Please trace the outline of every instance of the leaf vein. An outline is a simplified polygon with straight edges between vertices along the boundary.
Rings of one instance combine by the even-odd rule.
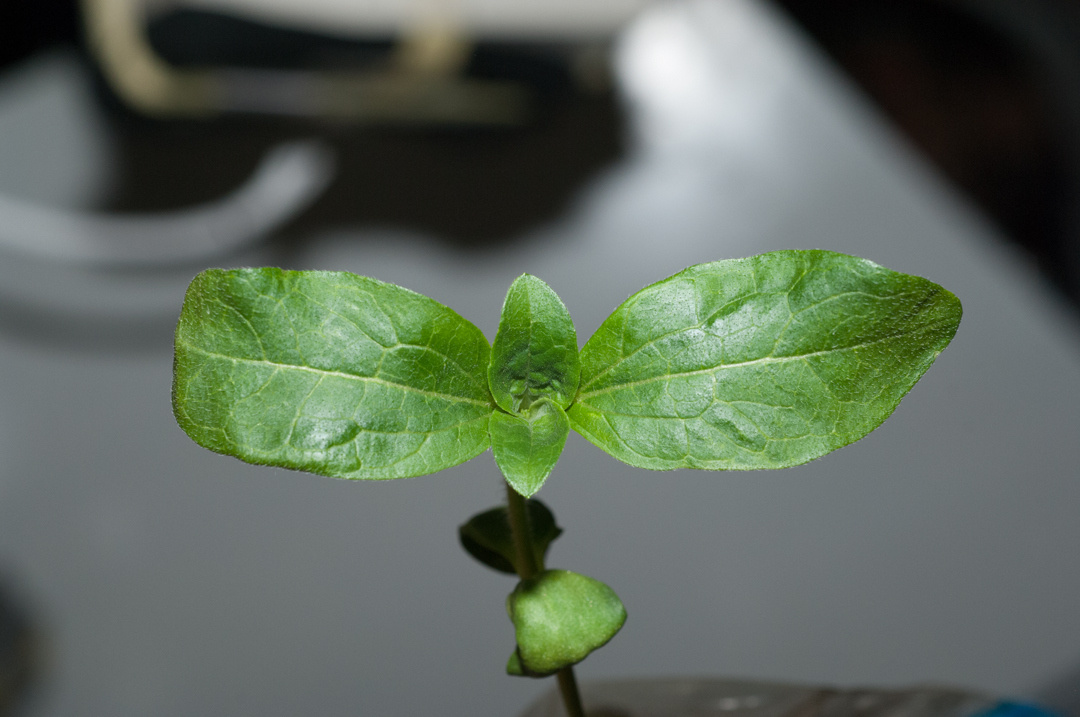
[[[290,369],[309,372],[323,377],[330,376],[379,384],[426,396],[432,398],[459,403],[464,403],[489,408],[493,406],[490,402],[467,397],[451,395],[394,382],[381,378],[325,369],[316,368],[308,366],[275,362],[268,359],[252,359],[230,356],[211,351],[186,342],[177,342],[189,349],[210,357],[234,362],[268,366],[278,369]]]
[[[619,390],[648,384],[653,382],[698,375],[706,375],[726,369],[803,360],[819,356],[855,350],[904,337],[906,334],[900,333],[849,346],[796,355],[778,357],[768,356],[736,363],[725,364],[687,371],[663,374],[625,382],[592,391],[579,393],[578,400],[584,402],[587,398]]]

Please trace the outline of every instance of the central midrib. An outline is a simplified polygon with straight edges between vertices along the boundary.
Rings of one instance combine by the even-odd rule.
[[[301,371],[321,376],[333,376],[351,380],[374,383],[404,390],[434,398],[492,408],[491,403],[487,401],[441,393],[390,381],[377,377],[365,376],[332,370],[315,368],[296,364],[289,364],[272,361],[268,359],[252,359],[230,356],[207,350],[183,341],[177,343],[188,349],[210,357],[241,363]]]
[[[657,381],[683,377],[713,373],[721,370],[762,364],[779,363],[797,360],[803,360],[813,357],[848,351],[873,345],[902,337],[904,333],[892,335],[850,346],[790,356],[775,357],[769,356],[736,363],[725,364],[696,370],[652,376],[637,380],[618,384],[579,394],[575,402],[582,401],[590,397],[621,389],[628,388]]]

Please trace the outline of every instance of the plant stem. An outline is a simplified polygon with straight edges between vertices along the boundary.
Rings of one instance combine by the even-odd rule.
[[[532,542],[532,533],[525,499],[507,483],[508,516],[517,559],[516,568],[520,577],[524,580],[534,577],[545,568],[537,558]],[[567,666],[556,673],[560,692],[568,717],[586,717],[572,666]]]
[[[532,542],[532,533],[525,499],[507,483],[508,516],[517,559],[515,566],[520,577],[525,580],[535,577],[542,569],[538,564]]]
[[[585,717],[585,714],[572,665],[562,669],[557,672],[557,678],[561,695],[569,717]]]

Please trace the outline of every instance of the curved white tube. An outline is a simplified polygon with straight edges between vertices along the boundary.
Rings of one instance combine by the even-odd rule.
[[[114,215],[58,209],[0,194],[0,248],[48,259],[84,265],[131,267],[159,267],[177,263],[196,262],[234,251],[257,240],[310,205],[328,184],[333,174],[333,159],[328,149],[314,142],[302,141],[277,147],[269,152],[246,183],[220,200],[182,210],[160,214]]]

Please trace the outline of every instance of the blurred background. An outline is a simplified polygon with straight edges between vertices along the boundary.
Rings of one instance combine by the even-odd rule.
[[[603,579],[621,595],[631,617],[618,638],[579,667],[580,678],[705,675],[844,685],[948,684],[1039,701],[1080,717],[1080,336],[1080,4],[1073,0],[606,0],[533,3],[485,0],[5,0],[0,4],[0,715],[513,715],[550,685],[503,675],[514,637],[502,603],[513,582],[473,563],[456,544],[456,525],[500,500],[500,477],[489,455],[434,476],[387,483],[351,483],[243,464],[199,449],[176,426],[170,413],[171,335],[188,280],[206,266],[274,265],[351,271],[407,286],[449,305],[493,337],[506,287],[522,271],[539,275],[563,296],[583,341],[632,292],[691,264],[790,247],[847,251],[941,283],[963,299],[966,317],[954,342],[881,430],[847,449],[795,470],[754,474],[654,473],[624,467],[575,435],[542,495],[565,530],[549,562]]]

